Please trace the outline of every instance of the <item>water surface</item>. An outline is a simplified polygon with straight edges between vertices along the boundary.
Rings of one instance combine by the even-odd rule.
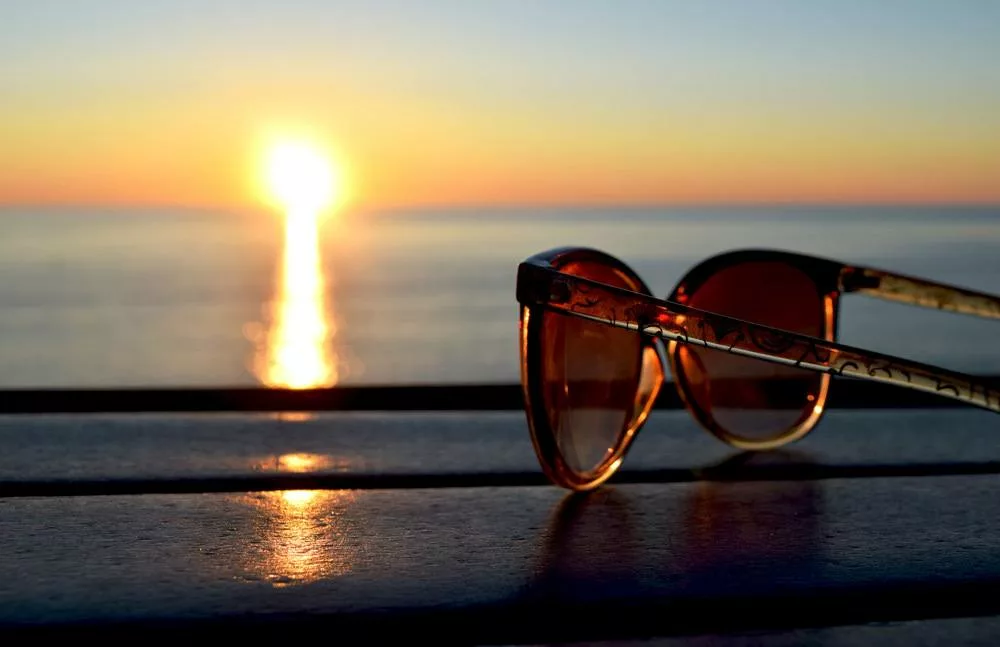
[[[757,208],[645,208],[430,210],[371,214],[345,213],[326,220],[317,233],[318,260],[298,259],[320,268],[322,299],[316,301],[324,329],[316,333],[316,312],[292,313],[301,322],[284,336],[300,356],[318,347],[303,335],[316,334],[333,378],[343,384],[510,382],[518,380],[517,319],[514,284],[516,264],[531,254],[556,246],[587,245],[615,254],[633,266],[659,295],[667,295],[688,268],[709,255],[741,247],[786,249],[866,264],[1000,293],[1000,208],[930,207],[761,207]],[[190,210],[7,209],[0,211],[0,307],[0,386],[59,386],[250,385],[268,381],[266,362],[288,303],[285,220],[276,214],[245,214]],[[998,323],[852,297],[845,299],[840,328],[842,341],[972,372],[1000,372]]]

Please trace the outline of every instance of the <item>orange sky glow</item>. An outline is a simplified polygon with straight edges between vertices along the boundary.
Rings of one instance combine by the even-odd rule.
[[[263,18],[246,23],[247,36],[226,40],[226,32],[194,31],[165,4],[176,52],[146,47],[137,33],[158,24],[147,16],[116,15],[128,37],[101,34],[58,52],[29,43],[6,45],[22,64],[0,68],[6,92],[0,107],[0,204],[94,204],[253,207],[261,202],[257,168],[269,140],[286,136],[303,137],[330,152],[344,170],[348,203],[361,208],[411,205],[792,202],[1000,202],[1000,89],[987,62],[998,47],[993,40],[958,33],[944,35],[968,46],[958,53],[951,41],[906,49],[933,25],[917,21],[895,36],[818,31],[813,35],[846,52],[844,61],[806,43],[761,45],[759,60],[750,58],[734,37],[718,45],[691,44],[674,52],[639,23],[609,27],[610,45],[581,28],[567,41],[511,49],[502,23],[473,43],[460,40],[461,20],[482,19],[440,6],[455,21],[450,31],[433,34],[432,16],[411,26],[402,19],[379,46],[343,45],[344,37],[310,30],[308,15],[286,16],[274,28]],[[54,26],[26,14],[10,28],[53,37]],[[719,15],[689,16],[690,25],[730,29]],[[851,48],[861,57],[877,46],[884,59],[868,58],[872,71],[858,72]],[[823,18],[804,14],[789,18],[818,30]],[[254,45],[256,32],[267,33],[285,46]],[[207,11],[207,23],[234,19],[221,8]],[[947,74],[932,61],[951,55]],[[600,42],[608,51],[576,56]],[[673,60],[702,46],[698,59]],[[359,5],[355,19],[372,13]],[[798,66],[792,51],[807,59]],[[96,46],[101,35],[112,44]]]

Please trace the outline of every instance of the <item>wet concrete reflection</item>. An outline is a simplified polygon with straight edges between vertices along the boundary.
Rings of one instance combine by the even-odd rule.
[[[679,522],[684,531],[681,557],[695,571],[702,569],[723,572],[730,568],[807,568],[818,560],[823,502],[821,489],[813,478],[775,481],[705,481],[696,483],[687,498],[683,515]],[[715,468],[718,478],[725,478],[727,468],[744,474],[756,467],[794,464],[798,466],[810,464],[809,456],[789,450],[766,452],[746,452]]]
[[[304,452],[294,452],[268,456],[253,462],[252,467],[254,471],[298,474],[315,473],[343,472],[350,471],[353,462],[349,459],[328,454],[324,454]]]
[[[525,599],[537,601],[548,599],[643,595],[645,590],[681,585],[688,590],[716,590],[732,578],[765,590],[786,574],[793,579],[809,576],[822,566],[818,551],[821,544],[822,494],[816,480],[752,481],[725,481],[728,472],[746,477],[755,463],[809,465],[808,455],[778,451],[742,455],[708,468],[717,480],[662,486],[606,486],[589,493],[567,495],[553,510],[541,541],[535,578],[525,590]]]
[[[241,502],[253,509],[252,536],[246,538],[243,554],[245,576],[248,580],[269,582],[276,587],[306,584],[322,579],[335,577],[351,572],[355,559],[356,543],[350,540],[349,512],[355,499],[355,492],[340,490],[288,490],[284,491],[249,493],[240,497]]]

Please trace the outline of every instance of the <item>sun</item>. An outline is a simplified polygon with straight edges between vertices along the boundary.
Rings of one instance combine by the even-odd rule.
[[[342,199],[342,174],[329,155],[315,145],[300,141],[279,141],[268,150],[265,166],[267,188],[272,198],[287,212],[316,214],[334,206]]]

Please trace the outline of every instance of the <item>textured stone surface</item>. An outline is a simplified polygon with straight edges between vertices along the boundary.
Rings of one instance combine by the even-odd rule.
[[[790,451],[743,461],[738,482],[692,481],[700,468],[734,455],[674,412],[659,412],[630,457],[636,481],[648,470],[678,468],[690,482],[622,483],[579,498],[549,486],[328,490],[0,498],[0,628],[90,631],[105,642],[153,636],[176,639],[181,631],[219,629],[234,637],[274,637],[317,628],[351,639],[426,635],[471,642],[536,642],[698,634],[709,644],[802,644],[908,635],[947,642],[949,625],[970,641],[992,636],[998,625],[985,621],[929,627],[846,627],[851,624],[1000,614],[1000,477],[989,473],[1000,452],[995,422],[987,415],[950,411],[844,411]],[[0,419],[2,478],[186,477],[283,471],[477,473],[537,470],[522,419],[518,414],[333,414],[306,421],[280,421],[264,416],[163,416],[13,417]],[[810,470],[840,465],[839,478],[766,478],[782,464]],[[878,476],[921,465],[941,467],[935,476]],[[978,465],[985,474],[942,475],[951,466],[959,472]],[[817,628],[842,624],[839,634]]]

